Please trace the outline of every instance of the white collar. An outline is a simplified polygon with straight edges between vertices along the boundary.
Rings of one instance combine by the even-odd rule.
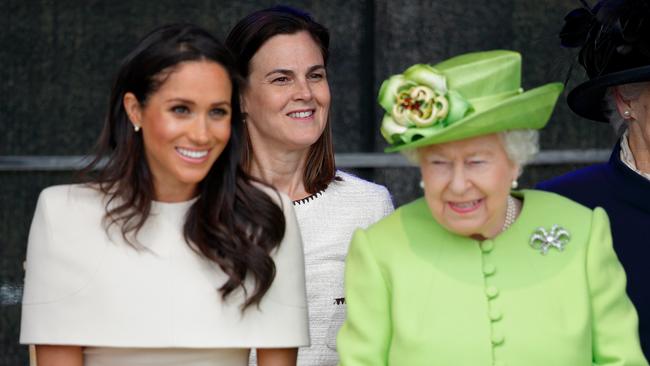
[[[629,146],[628,139],[628,131],[626,130],[623,135],[621,139],[621,143],[620,158],[623,163],[632,170],[646,179],[650,180],[650,173],[645,173],[639,170],[636,166],[634,157],[632,152]]]

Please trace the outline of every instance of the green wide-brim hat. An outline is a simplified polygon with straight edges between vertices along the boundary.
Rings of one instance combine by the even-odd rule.
[[[454,57],[435,65],[418,64],[410,67],[403,74],[395,75],[384,81],[380,89],[378,101],[386,112],[382,121],[381,133],[390,145],[385,151],[392,152],[459,140],[508,130],[527,129],[539,129],[545,126],[549,119],[563,87],[562,83],[551,83],[524,92],[521,86],[521,57],[519,53],[505,50],[470,53]]]

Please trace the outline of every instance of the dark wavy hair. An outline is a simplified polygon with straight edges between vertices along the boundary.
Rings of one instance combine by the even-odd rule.
[[[293,34],[303,31],[308,32],[320,49],[326,67],[329,56],[329,31],[322,25],[318,23],[307,13],[297,9],[286,6],[277,6],[254,12],[240,20],[232,29],[226,39],[226,45],[234,55],[237,63],[237,70],[243,89],[247,84],[247,79],[250,72],[249,68],[251,60],[264,43],[274,36],[282,34]],[[332,180],[336,179],[336,171],[332,138],[331,124],[328,116],[324,130],[318,140],[310,147],[303,176],[303,183],[307,192],[313,194],[325,189]],[[242,164],[245,170],[250,171],[253,147],[245,125],[242,155]]]
[[[180,63],[209,60],[223,66],[228,73],[233,84],[231,126],[231,136],[227,145],[204,179],[198,185],[198,197],[187,213],[183,229],[186,242],[196,251],[217,264],[228,275],[228,279],[219,289],[224,299],[240,286],[246,295],[242,310],[253,304],[258,304],[271,285],[275,276],[275,264],[269,253],[279,245],[284,235],[285,223],[283,212],[268,195],[257,188],[250,177],[239,166],[242,135],[242,124],[237,85],[234,76],[234,60],[225,46],[206,31],[192,24],[173,24],[157,28],[143,38],[122,62],[113,84],[108,113],[96,149],[96,157],[82,172],[89,182],[107,196],[105,223],[107,231],[111,225],[119,225],[123,238],[138,248],[136,236],[150,215],[152,203],[155,197],[152,175],[145,156],[142,135],[134,131],[123,104],[124,95],[129,92],[134,94],[141,105],[146,105],[149,97],[159,89],[169,75]],[[243,281],[250,275],[254,280],[254,289],[250,294]]]

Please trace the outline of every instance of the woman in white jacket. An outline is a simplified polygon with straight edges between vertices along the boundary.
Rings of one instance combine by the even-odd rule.
[[[345,305],[343,285],[344,262],[352,233],[356,228],[368,226],[394,210],[387,189],[336,169],[329,114],[331,97],[327,76],[329,31],[301,10],[283,6],[253,12],[242,19],[232,28],[225,43],[235,56],[239,76],[243,81],[241,93],[245,124],[243,165],[248,173],[287,194],[293,202],[304,242],[308,304],[310,317],[311,348],[302,348],[299,353],[299,365],[337,365],[336,334],[345,317]]]

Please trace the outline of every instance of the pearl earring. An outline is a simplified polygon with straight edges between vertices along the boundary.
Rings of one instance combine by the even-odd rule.
[[[627,110],[626,109],[623,113],[623,115],[625,119],[629,119],[631,116],[631,111]]]
[[[513,189],[517,189],[518,187],[518,181],[515,179],[514,179],[511,184],[511,188]]]
[[[134,125],[134,129],[136,133],[139,132],[139,131],[141,127],[138,125]]]
[[[420,188],[423,189],[424,189],[425,185],[424,187],[424,183],[423,180],[420,180],[419,185]]]

